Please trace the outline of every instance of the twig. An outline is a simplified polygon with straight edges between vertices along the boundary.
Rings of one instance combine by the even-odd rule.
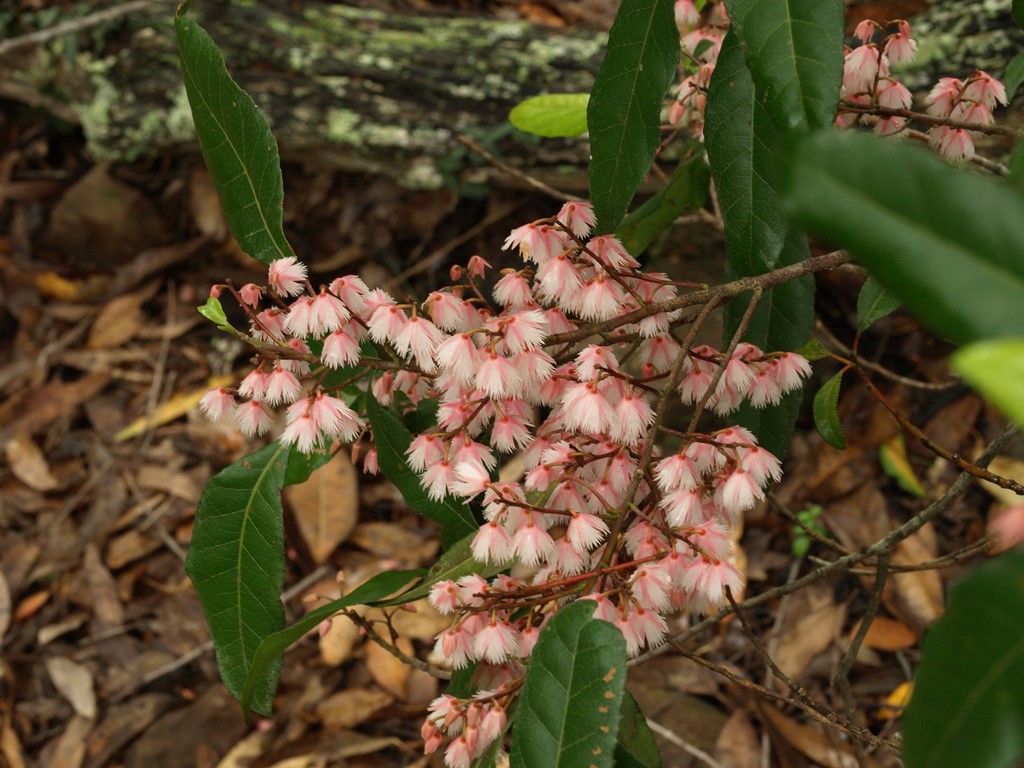
[[[746,331],[763,294],[763,288],[758,287],[753,290],[753,295],[734,333],[726,350],[722,353],[722,357],[703,396],[695,409],[688,427],[687,432],[693,432],[696,428],[702,414],[708,403],[713,396],[731,358],[742,337]],[[690,345],[687,345],[680,354],[685,355]]]
[[[837,251],[819,256],[760,275],[745,277],[723,285],[686,294],[665,301],[652,303],[626,314],[611,319],[582,326],[577,330],[549,336],[546,341],[549,346],[576,342],[594,335],[603,334],[618,327],[638,322],[653,315],[699,305],[712,301],[724,302],[734,297],[758,288],[766,289],[805,275],[834,269],[849,262],[851,257],[844,251]]]
[[[997,475],[966,460],[957,453],[951,452],[934,442],[921,430],[904,416],[899,410],[874,384],[854,358],[854,369],[868,390],[893,416],[904,430],[919,440],[924,446],[937,455],[979,479],[985,480],[1024,497],[1024,486],[1015,480]]]
[[[413,656],[408,655],[392,643],[385,639],[373,628],[372,623],[356,612],[342,609],[339,613],[347,617],[364,631],[369,639],[390,653],[404,663],[422,671],[436,678],[447,680],[451,679],[451,672],[431,665]]]
[[[647,724],[653,732],[661,736],[666,740],[683,750],[688,754],[711,768],[722,768],[722,765],[710,755],[697,747],[685,741],[674,732],[651,719],[647,718]]]
[[[925,390],[945,390],[963,383],[958,377],[954,377],[944,382],[925,382],[898,374],[877,363],[867,360],[860,356],[856,356],[856,363],[892,381],[914,388]],[[841,342],[819,319],[816,323],[816,330],[824,336],[829,345],[833,347],[846,357],[851,358],[855,356],[853,350]]]
[[[678,644],[673,641],[668,642],[685,657],[724,677],[730,681],[765,698],[796,707],[813,719],[825,726],[836,729],[854,738],[862,738],[872,746],[899,757],[900,752],[899,748],[869,732],[863,733],[853,725],[840,720],[833,714],[822,709],[817,703],[812,701],[808,704],[795,698],[787,697],[749,680],[744,679],[728,668],[710,661]]]
[[[837,669],[832,681],[838,688],[843,699],[847,718],[851,722],[856,722],[856,707],[848,677],[851,668],[879,608],[889,570],[890,554],[886,552],[879,555],[875,580],[871,594],[859,627]],[[854,746],[858,763],[863,767],[865,759],[863,746],[859,740],[855,740]]]
[[[135,12],[159,5],[172,5],[168,0],[135,0],[99,11],[80,18],[58,24],[51,27],[18,37],[0,42],[0,56],[18,49],[44,43],[51,39],[66,34],[77,32],[118,18]]]
[[[844,555],[850,554],[850,550],[835,540],[823,535],[802,520],[778,499],[777,495],[770,492],[767,496],[768,501],[779,511],[805,533],[808,537],[821,544],[839,552]]]
[[[1018,139],[1024,134],[1022,130],[1009,126],[998,124],[971,123],[953,120],[948,117],[939,117],[906,109],[889,108],[878,105],[856,105],[851,102],[843,101],[840,106],[840,111],[860,114],[875,115],[886,117],[901,117],[934,126],[938,125],[992,135],[998,135]]]
[[[390,290],[418,274],[432,268],[453,250],[469,240],[493,224],[511,214],[518,206],[512,205],[491,213],[469,229],[440,248],[436,249],[424,258],[418,260],[411,266],[392,278],[388,281],[387,290]]]
[[[754,647],[755,651],[768,667],[776,678],[780,681],[801,701],[807,705],[817,708],[817,705],[804,688],[796,683],[783,672],[765,648],[757,634],[748,623],[744,614],[736,602],[728,585],[725,594],[731,608],[739,620],[743,632]]]
[[[974,477],[969,473],[964,471],[943,495],[903,524],[873,544],[822,566],[794,581],[748,598],[737,604],[741,608],[746,609],[755,607],[796,591],[816,582],[837,571],[848,571],[852,566],[891,551],[900,543],[947,509],[968,488]],[[734,612],[732,606],[726,606],[673,638],[671,644],[682,643],[698,635]],[[976,462],[981,466],[986,466],[1017,433],[1017,427],[1009,424],[989,445]],[[632,660],[633,665],[668,650],[666,646],[661,646]]]
[[[532,187],[561,202],[572,201],[582,201],[583,198],[558,190],[535,178],[507,164],[495,157],[474,140],[465,135],[460,135],[456,138],[460,143],[479,155],[500,170],[522,181]]]

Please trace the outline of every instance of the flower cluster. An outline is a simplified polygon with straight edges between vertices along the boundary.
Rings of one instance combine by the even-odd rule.
[[[314,289],[303,266],[291,257],[271,264],[266,287],[246,285],[235,293],[250,319],[249,337],[257,349],[256,365],[236,390],[215,389],[203,397],[202,408],[212,417],[231,416],[246,434],[264,433],[272,423],[270,408],[287,406],[280,440],[302,452],[359,438],[368,429],[344,398],[352,387],[400,410],[427,397],[437,402],[435,425],[414,437],[405,458],[431,498],[453,497],[480,504],[484,522],[470,543],[476,561],[511,572],[488,579],[475,575],[434,584],[428,599],[453,621],[435,640],[436,661],[458,669],[475,662],[483,692],[464,700],[445,697],[434,703],[423,729],[428,752],[439,747],[445,735],[455,737],[445,752],[449,766],[465,767],[503,732],[506,714],[542,627],[566,600],[595,600],[596,615],[621,629],[631,657],[664,641],[672,612],[712,612],[743,580],[733,561],[732,527],[781,474],[780,462],[738,425],[709,432],[676,431],[656,422],[655,395],[726,415],[745,401],[758,408],[776,403],[809,375],[809,364],[796,353],[766,353],[751,344],[733,343],[725,353],[679,336],[693,319],[682,315],[678,284],[661,273],[646,272],[614,236],[591,236],[595,221],[590,205],[571,201],[554,216],[513,229],[504,245],[521,256],[522,267],[495,272],[480,256],[452,270],[453,285],[429,294],[421,304],[403,303],[349,275]],[[525,472],[519,481],[497,479],[498,454],[520,453]],[[663,457],[654,440],[660,434],[678,443],[676,452]],[[343,365],[349,375],[341,384],[331,378]]]
[[[668,122],[673,126],[690,129],[695,135],[702,137],[708,88],[729,22],[724,2],[714,5],[704,22],[693,0],[675,0],[675,18],[681,37],[681,48],[684,54],[684,65],[687,75],[675,89],[676,98],[669,107]]]
[[[918,48],[907,21],[899,20],[883,25],[871,20],[863,20],[853,34],[862,44],[855,48],[846,47],[840,110],[836,120],[837,127],[845,127],[860,121],[882,136],[900,134],[908,128],[910,115],[891,113],[911,110],[913,100],[911,92],[891,74],[891,67],[911,62]],[[945,158],[954,162],[973,159],[975,131],[963,126],[986,126],[994,124],[993,110],[997,104],[1007,105],[1007,97],[1004,84],[979,69],[965,81],[954,78],[942,78],[925,99],[927,114],[945,121],[931,126],[927,134],[929,144]],[[870,107],[887,109],[881,116],[872,113]]]

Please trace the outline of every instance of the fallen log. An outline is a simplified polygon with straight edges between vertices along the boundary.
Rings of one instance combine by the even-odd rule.
[[[437,188],[456,180],[492,182],[506,175],[484,163],[456,140],[465,133],[510,165],[568,192],[586,191],[587,144],[585,139],[540,141],[516,132],[507,121],[508,111],[522,99],[541,92],[588,92],[604,50],[605,32],[557,29],[515,20],[421,12],[392,12],[316,0],[196,0],[191,11],[206,27],[225,54],[230,71],[264,110],[279,140],[283,156],[326,167],[390,176],[410,188]],[[168,0],[77,34],[54,37],[42,45],[0,54],[0,96],[37,104],[82,127],[93,158],[122,163],[153,153],[195,148],[193,128],[178,65],[173,23],[174,4]],[[965,76],[978,67],[1001,77],[1010,58],[1024,48],[1024,33],[1013,24],[1009,0],[935,0],[931,9],[911,20],[919,46],[918,60],[905,82],[926,90],[939,75]]]

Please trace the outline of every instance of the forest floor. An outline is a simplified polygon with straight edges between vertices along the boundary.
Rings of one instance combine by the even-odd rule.
[[[220,681],[200,603],[183,570],[197,502],[209,477],[261,445],[199,415],[197,401],[209,386],[244,376],[248,357],[195,312],[213,282],[261,282],[262,270],[233,245],[199,154],[161,154],[123,167],[93,164],[81,136],[38,109],[8,100],[0,113],[0,762],[9,766],[168,768],[441,765],[439,756],[423,758],[418,734],[426,704],[443,690],[441,682],[382,653],[347,620],[298,643],[286,656],[274,716],[248,726]],[[784,586],[839,556],[868,546],[921,511],[947,489],[958,472],[903,434],[887,409],[852,378],[838,402],[848,449],[831,449],[813,429],[808,399],[786,462],[785,480],[744,521],[739,543],[747,597],[775,589],[778,594],[631,668],[628,686],[653,726],[666,766],[856,766],[850,738],[822,714],[850,715],[833,678],[848,677],[856,721],[881,739],[864,758],[868,766],[897,766],[899,702],[919,658],[921,634],[943,613],[946,586],[991,546],[984,531],[995,497],[977,484],[893,552],[895,566],[918,566],[890,576],[860,651],[843,665],[875,584],[872,567],[834,572],[791,594]],[[509,229],[558,210],[559,201],[497,187],[473,200],[446,191],[413,192],[381,179],[292,164],[285,166],[285,230],[315,277],[356,272],[369,284],[420,297],[443,281],[449,267],[479,253],[497,264]],[[305,485],[286,492],[287,614],[294,621],[317,596],[337,597],[339,572],[348,589],[383,569],[429,566],[440,550],[436,528],[411,513],[389,482],[359,474],[343,451]],[[884,395],[940,446],[973,458],[1002,426],[1001,418],[947,371],[948,348],[899,311],[865,333],[859,347]],[[703,224],[681,226],[653,257],[680,280],[712,281],[721,270],[722,238]],[[836,351],[853,342],[856,293],[864,278],[851,268],[819,277],[819,340]],[[607,3],[465,3],[460,11],[516,13],[538,23],[571,24],[608,12]],[[423,603],[393,620],[409,650],[426,656],[445,620]],[[820,707],[816,712],[765,667],[766,652],[789,681]],[[1022,464],[1009,453],[998,459],[1002,472],[1020,477]],[[833,372],[826,363],[807,388],[810,395]],[[677,636],[697,620],[680,616],[671,625]],[[56,3],[21,2],[21,14]],[[697,255],[679,243],[707,243]],[[813,538],[793,518],[802,511]]]

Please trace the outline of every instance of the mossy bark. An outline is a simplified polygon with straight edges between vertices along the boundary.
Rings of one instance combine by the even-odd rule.
[[[564,167],[577,175],[586,165],[586,140],[538,142],[522,135],[514,137],[506,114],[521,99],[543,92],[588,92],[603,52],[607,34],[593,31],[560,31],[523,22],[461,16],[411,15],[319,2],[288,4],[251,0],[193,2],[192,11],[219,45],[234,76],[266,113],[286,157],[311,158],[346,169],[389,174],[410,187],[439,187],[470,160],[456,138],[464,133],[512,161],[550,178]],[[129,161],[154,151],[193,144],[194,134],[178,63],[171,8],[165,12],[134,15],[99,35],[79,35],[79,42],[91,39],[96,50],[80,49],[70,57],[67,40],[59,39],[19,60],[7,76],[22,85],[67,101],[85,132],[90,152],[96,160]]]

